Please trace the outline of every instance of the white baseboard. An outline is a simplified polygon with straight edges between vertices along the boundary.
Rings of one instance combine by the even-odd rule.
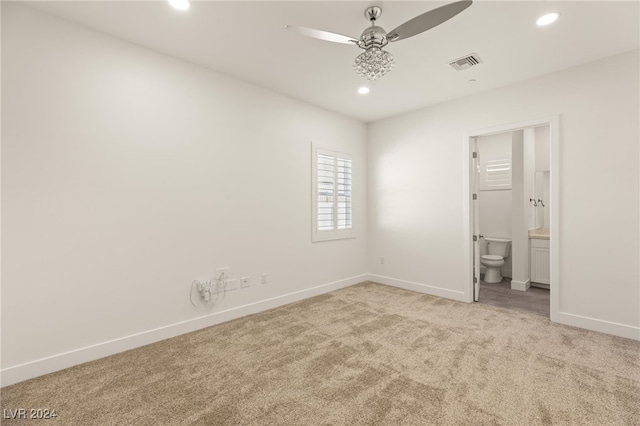
[[[635,340],[640,340],[640,327],[636,327],[618,323],[562,312],[559,312],[558,323],[572,326],[617,336]]]
[[[166,326],[52,356],[0,370],[0,386],[6,386],[125,351],[249,315],[267,310],[350,286],[367,280],[404,289],[465,302],[469,302],[468,297],[464,292],[446,289],[435,286],[370,274],[360,275],[253,303],[191,319]],[[637,327],[561,312],[558,319],[559,323],[636,340],[640,340],[640,327]]]
[[[0,372],[0,382],[3,387],[104,357],[191,332],[235,319],[274,308],[353,285],[368,280],[368,274],[360,275],[272,298],[195,318],[173,324],[67,352],[3,369]]]
[[[511,280],[511,288],[512,290],[525,291],[530,287],[530,280],[527,279],[527,280],[523,282],[519,281]]]
[[[464,302],[469,302],[469,297],[464,292],[447,289],[430,285],[402,280],[373,274],[369,274],[369,280],[375,282],[408,290],[456,300]]]

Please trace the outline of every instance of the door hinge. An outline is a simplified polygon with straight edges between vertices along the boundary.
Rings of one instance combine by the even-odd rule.
[[[479,241],[478,240],[478,239],[477,235],[473,235],[473,242]]]
[[[472,194],[472,199],[475,200],[477,200],[477,194],[475,193]]]
[[[477,158],[477,152],[472,152],[472,158],[475,158],[473,159]]]
[[[475,285],[478,281],[478,278],[477,277],[473,277],[473,282]]]

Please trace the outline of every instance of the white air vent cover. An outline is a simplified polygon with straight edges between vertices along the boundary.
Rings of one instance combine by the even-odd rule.
[[[461,71],[469,68],[476,65],[480,64],[482,61],[478,55],[473,53],[457,59],[450,62],[449,63],[450,66],[457,71]]]

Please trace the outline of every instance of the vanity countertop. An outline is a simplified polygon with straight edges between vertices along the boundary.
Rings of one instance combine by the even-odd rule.
[[[542,239],[549,240],[550,238],[550,232],[549,228],[537,228],[535,229],[530,229],[528,232],[529,239]]]

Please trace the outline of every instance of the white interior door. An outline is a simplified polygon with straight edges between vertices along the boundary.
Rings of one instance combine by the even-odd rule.
[[[478,198],[480,177],[480,155],[477,144],[477,138],[473,137],[471,142],[472,146],[472,170],[471,175],[472,201],[471,203],[473,215],[473,264],[474,296],[474,301],[478,302],[480,287],[480,227],[479,202]]]

